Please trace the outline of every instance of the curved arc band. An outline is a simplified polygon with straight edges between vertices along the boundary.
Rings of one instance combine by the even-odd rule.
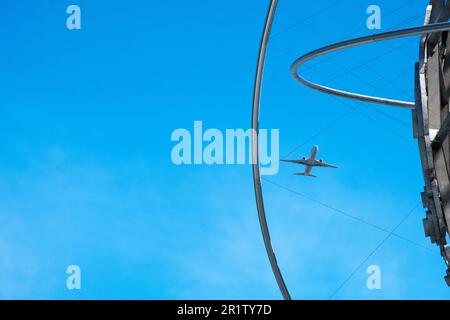
[[[360,101],[369,102],[407,108],[415,108],[415,102],[395,100],[379,97],[360,94],[336,89],[315,83],[306,79],[299,74],[300,67],[307,62],[324,55],[337,51],[367,44],[410,36],[419,35],[424,35],[432,33],[441,32],[450,30],[450,22],[445,22],[443,23],[438,23],[417,27],[392,31],[378,34],[361,37],[344,41],[323,47],[308,53],[295,60],[291,67],[291,74],[295,79],[304,85],[314,90],[332,95]]]
[[[258,215],[262,234],[266,250],[271,266],[274,275],[282,295],[285,300],[292,300],[287,288],[281,272],[271,243],[270,234],[266,217],[262,190],[259,151],[259,121],[262,84],[264,68],[270,33],[274,18],[278,0],[271,0],[268,9],[263,33],[260,44],[257,68],[254,86],[252,113],[252,160],[253,178]]]

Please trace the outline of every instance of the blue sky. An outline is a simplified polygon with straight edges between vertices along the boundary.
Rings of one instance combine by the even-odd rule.
[[[268,1],[178,1],[39,1],[1,1],[0,6],[0,129],[0,298],[67,299],[279,299],[280,295],[269,266],[259,230],[249,166],[174,166],[170,160],[172,130],[192,127],[195,120],[201,120],[206,128],[249,128],[253,80],[259,41]],[[418,205],[423,187],[418,149],[412,133],[410,112],[390,107],[356,103],[313,92],[295,83],[288,72],[291,62],[300,55],[315,48],[353,36],[373,33],[365,28],[367,7],[375,1],[346,0],[292,28],[297,22],[333,4],[336,0],[312,1],[280,0],[267,60],[261,115],[262,128],[280,128],[281,156],[302,157],[317,143],[320,147],[320,157],[341,167],[336,171],[317,170],[318,179],[302,179],[291,175],[298,168],[282,165],[279,174],[264,181],[264,191],[274,247],[291,294],[296,299],[328,299],[387,235],[384,230],[391,230],[413,209],[412,213],[380,249],[363,264],[333,298],[338,299],[449,299],[450,293],[443,280],[445,266],[437,250],[424,235],[422,225],[424,210]],[[309,78],[350,90],[407,100],[413,97],[413,65],[418,56],[418,38],[407,38],[350,50],[304,72]],[[422,24],[427,0],[376,0],[382,11],[382,30]],[[82,7],[82,31],[69,31],[66,27],[66,7],[72,3]],[[66,287],[66,266],[78,264],[82,271],[82,290],[69,292]],[[371,291],[366,288],[366,267],[375,264],[382,269],[382,290]],[[368,223],[348,218],[349,214]]]

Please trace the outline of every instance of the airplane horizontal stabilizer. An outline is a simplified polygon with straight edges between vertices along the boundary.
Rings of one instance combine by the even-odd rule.
[[[312,177],[316,178],[317,176],[312,174],[302,173],[296,173],[293,175],[298,175]]]

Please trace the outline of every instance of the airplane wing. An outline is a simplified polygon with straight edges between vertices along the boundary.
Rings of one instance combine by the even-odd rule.
[[[315,166],[323,167],[332,168],[337,168],[339,167],[323,162],[324,161],[319,161],[315,160],[314,162]]]
[[[297,164],[309,165],[309,164],[308,160],[304,160],[300,159],[301,160],[282,160],[280,161],[285,162]]]
[[[304,158],[297,160],[282,160],[280,161],[297,164],[301,164],[306,166],[306,168],[305,172],[301,173],[297,173],[294,175],[299,175],[312,177],[316,177],[315,175],[311,174],[312,168],[315,167],[338,168],[339,167],[326,163],[321,160],[316,160],[316,156],[318,152],[318,146],[314,146],[311,152],[309,159]]]

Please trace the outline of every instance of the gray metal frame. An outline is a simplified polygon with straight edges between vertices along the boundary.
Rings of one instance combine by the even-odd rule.
[[[450,46],[450,40],[447,32],[438,34],[424,35],[420,43],[420,58],[416,66],[415,85],[416,107],[413,113],[414,136],[418,141],[425,185],[422,195],[423,208],[427,208],[426,216],[423,222],[426,236],[430,237],[431,241],[439,246],[441,254],[447,266],[449,268],[450,252],[446,238],[449,233],[450,209],[450,176],[449,172],[450,166],[450,147],[449,142],[450,122],[448,101],[450,76],[447,72],[450,64],[450,58],[447,49],[447,42]],[[450,4],[442,0],[432,0],[427,9],[425,24],[435,24],[450,19]],[[445,280],[450,287],[450,269],[448,268]]]
[[[431,33],[446,31],[450,30],[450,22],[438,23],[435,24],[399,30],[362,37],[344,41],[315,50],[304,55],[297,59],[291,66],[291,75],[298,81],[309,88],[332,95],[361,101],[408,108],[415,108],[415,102],[402,101],[383,98],[354,93],[324,86],[310,81],[306,79],[299,74],[299,68],[307,62],[321,56],[337,51],[366,44],[382,41],[417,35],[425,35]]]
[[[282,295],[285,300],[292,300],[285,283],[279,267],[277,261],[270,238],[270,234],[266,217],[262,190],[260,169],[259,148],[259,127],[260,105],[263,76],[264,68],[270,33],[274,18],[278,2],[277,0],[271,0],[269,6],[260,46],[254,87],[252,117],[252,163],[254,187],[259,220],[262,234],[266,250],[273,272]]]
[[[412,109],[414,138],[418,140],[425,185],[424,191],[421,195],[424,208],[428,209],[423,222],[426,236],[430,237],[432,242],[437,244],[448,267],[445,279],[450,287],[450,250],[446,238],[450,234],[448,221],[450,222],[450,111],[449,103],[450,97],[450,39],[448,31],[450,30],[450,1],[442,0],[431,0],[426,12],[425,25],[423,26],[377,34],[344,41],[315,50],[300,57],[291,66],[291,75],[302,84],[314,90],[341,97],[357,100]],[[420,45],[420,58],[415,69],[415,102],[402,101],[354,93],[328,87],[309,81],[299,74],[300,67],[310,60],[329,53],[366,44],[422,34]],[[260,46],[254,88],[252,118],[252,142],[253,178],[259,221],[266,250],[275,278],[284,299],[290,300],[291,298],[278,265],[271,241],[264,205],[261,180],[259,152],[259,123],[261,92],[264,68],[270,33],[278,1],[271,0],[269,6]]]
[[[450,1],[442,0],[432,0],[427,8],[424,26],[394,31],[357,38],[330,45],[313,51],[299,58],[292,64],[291,71],[292,76],[302,84],[312,89],[329,94],[361,101],[411,108],[412,112],[414,137],[418,142],[425,185],[424,191],[421,195],[424,208],[428,208],[423,222],[426,236],[440,247],[440,251],[448,268],[445,280],[450,287],[450,248],[447,244],[447,237],[450,233],[449,225],[450,219],[450,129],[450,39],[449,35]],[[299,69],[303,64],[315,58],[332,52],[370,43],[409,36],[422,35],[420,43],[419,60],[415,67],[415,102],[402,101],[364,95],[335,89],[311,82],[299,75]]]

